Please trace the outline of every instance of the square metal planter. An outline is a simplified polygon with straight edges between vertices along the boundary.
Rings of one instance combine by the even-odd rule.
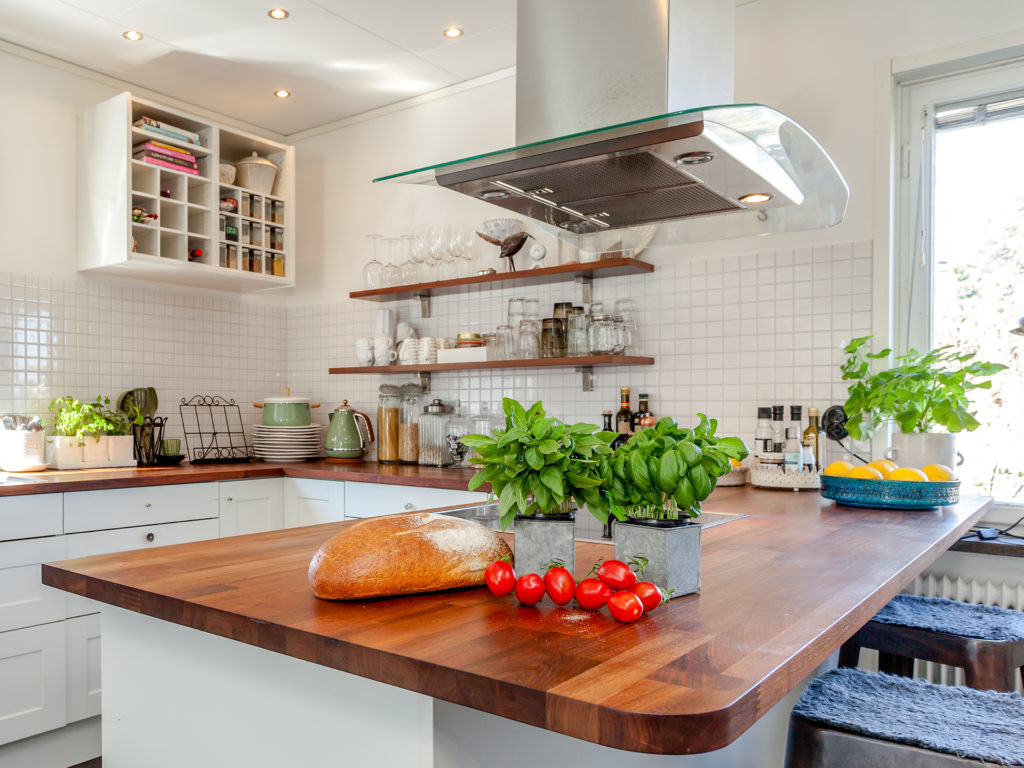
[[[514,548],[515,572],[518,577],[532,572],[544,576],[544,566],[553,560],[562,560],[570,573],[574,573],[575,538],[574,534],[575,514],[571,513],[567,515],[547,516],[517,516],[514,522]]]
[[[627,562],[628,558],[642,555],[649,560],[642,579],[673,591],[673,597],[699,592],[701,587],[700,572],[700,524],[693,521],[679,525],[665,525],[663,521],[616,521],[613,530],[616,559]]]

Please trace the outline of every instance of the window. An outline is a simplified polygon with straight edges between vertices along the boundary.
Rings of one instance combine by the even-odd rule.
[[[903,87],[902,142],[896,272],[895,334],[897,351],[949,345],[964,352],[976,352],[980,360],[1009,364],[1010,368],[992,379],[992,389],[972,393],[982,427],[975,432],[958,434],[957,447],[965,462],[957,471],[963,483],[961,492],[992,494],[999,502],[1024,502],[1024,336],[1012,333],[1024,313],[1024,65],[1014,64],[914,84]]]

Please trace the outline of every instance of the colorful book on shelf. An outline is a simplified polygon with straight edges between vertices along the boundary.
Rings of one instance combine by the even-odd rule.
[[[133,125],[147,129],[153,129],[165,132],[189,141],[191,143],[198,144],[200,139],[199,134],[168,123],[156,120],[147,116],[143,116],[133,122]]]
[[[155,128],[148,126],[141,126],[148,133],[149,133],[184,143],[197,146],[201,146],[200,141],[178,135],[163,129]]]
[[[144,151],[133,153],[133,158],[138,159],[153,158],[181,167],[186,168],[197,169],[197,165],[194,160],[189,160],[169,155],[163,153],[146,150]]]
[[[196,160],[195,156],[183,149],[181,149],[157,142],[145,142],[133,145],[133,152],[151,151],[157,153],[165,155],[172,158],[183,159],[194,163]]]
[[[149,156],[139,158],[135,158],[141,160],[146,163],[186,173],[194,175],[199,175],[198,169],[194,168],[180,166],[173,163]]]

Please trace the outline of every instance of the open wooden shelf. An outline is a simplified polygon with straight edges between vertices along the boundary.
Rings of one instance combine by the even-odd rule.
[[[525,286],[570,281],[580,277],[598,278],[647,273],[654,271],[654,265],[632,258],[610,258],[592,262],[585,262],[511,272],[504,272],[438,281],[427,282],[351,292],[350,298],[382,302],[400,300],[417,297],[453,295],[468,292],[479,286],[497,283],[504,285]]]
[[[397,373],[413,374],[465,370],[482,370],[528,368],[600,367],[646,365],[654,365],[654,358],[638,356],[612,355],[592,355],[583,357],[539,358],[468,362],[398,365],[341,367],[328,369],[330,374],[374,374]]]

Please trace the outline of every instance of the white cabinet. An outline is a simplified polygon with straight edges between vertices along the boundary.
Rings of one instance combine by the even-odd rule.
[[[283,477],[285,526],[289,528],[344,520],[345,503],[343,482],[328,480],[318,480]]]
[[[0,745],[63,726],[65,722],[65,631],[63,621],[0,633]]]
[[[101,708],[100,659],[100,614],[97,613],[69,619],[64,624],[66,636],[66,721],[70,723],[100,714]]]
[[[41,563],[65,559],[64,536],[50,536],[40,538],[0,542],[0,632],[60,620],[65,616],[65,592],[42,585],[41,580]]]
[[[64,533],[70,533],[110,529],[218,517],[219,483],[200,483],[64,493]]]
[[[63,493],[49,493],[45,494],[0,497],[0,541],[57,535],[63,531]]]
[[[139,99],[125,92],[78,114],[76,133],[77,243],[79,269],[199,287],[238,291],[294,286],[294,147],[236,130],[222,127],[201,117]],[[279,169],[271,194],[220,184],[219,164],[239,161],[255,152],[273,162]],[[157,217],[147,222],[133,221],[132,210],[141,209]],[[163,132],[169,127],[193,134],[198,143]],[[233,210],[222,216],[220,202],[226,198],[235,201]],[[160,125],[148,128],[134,124],[146,117]]]
[[[263,479],[233,481],[220,483],[220,536],[224,537],[254,533],[280,529],[285,527],[282,478]]]
[[[345,482],[345,518],[361,518],[465,504],[480,503],[486,501],[488,494],[477,492],[368,483]]]

